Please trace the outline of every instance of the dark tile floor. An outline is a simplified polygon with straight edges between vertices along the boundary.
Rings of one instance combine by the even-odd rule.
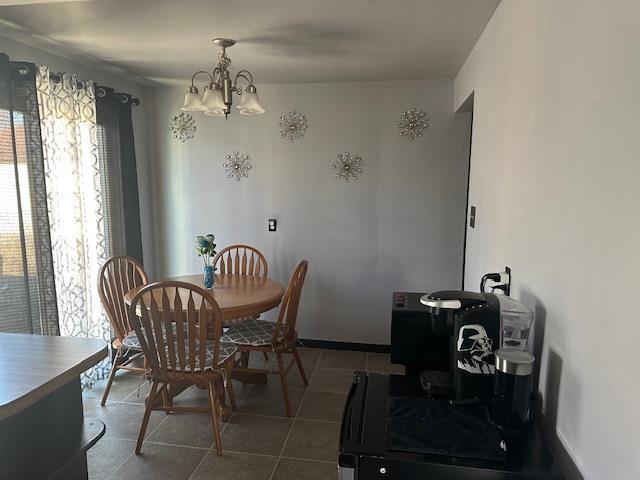
[[[214,480],[282,480],[321,480],[337,478],[337,454],[339,423],[345,398],[354,370],[364,370],[401,373],[401,369],[389,362],[388,355],[383,354],[302,348],[303,361],[310,384],[306,389],[296,369],[289,373],[290,396],[294,413],[292,419],[284,416],[281,391],[278,376],[271,376],[267,385],[253,386],[234,383],[239,408],[222,427],[223,457],[216,457],[209,416],[201,413],[182,413],[169,415],[153,411],[140,457],[132,454],[143,411],[143,400],[149,389],[146,382],[140,383],[140,375],[123,372],[116,378],[106,406],[102,408],[99,403],[104,387],[104,381],[83,394],[86,415],[100,418],[108,428],[105,435],[88,453],[90,480],[115,479]],[[174,400],[176,404],[205,406],[207,402],[206,392],[192,387]],[[255,365],[266,363],[256,355]]]

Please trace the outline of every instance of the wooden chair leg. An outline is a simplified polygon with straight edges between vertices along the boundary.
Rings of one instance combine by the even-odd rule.
[[[209,397],[209,401],[211,412],[212,424],[215,441],[216,448],[216,452],[218,456],[223,456],[222,442],[220,432],[220,428],[219,411],[220,411],[218,399],[214,383],[214,381],[210,381],[208,385]]]
[[[241,353],[241,359],[240,361],[243,368],[248,368],[249,359],[250,355],[250,351],[244,351],[242,352]]]
[[[161,393],[162,397],[163,405],[166,408],[170,408],[173,404],[173,403],[169,395],[168,389],[168,385],[166,383],[161,389]],[[168,415],[173,412],[166,410],[165,409],[165,414]]]
[[[232,355],[227,363],[226,370],[226,388],[229,399],[231,405],[232,411],[237,412],[237,407],[235,395],[232,378],[232,373],[235,361]]]
[[[302,378],[305,386],[308,386],[308,380],[302,364],[301,358],[297,349],[294,345],[292,348],[292,352],[295,358],[296,363]]]
[[[111,369],[106,387],[102,397],[101,404],[103,407],[105,404],[111,387],[122,356],[121,349],[118,349],[113,363]]]
[[[238,362],[241,368],[248,368],[249,359],[250,353],[250,351],[240,351],[240,357],[239,362]],[[246,384],[243,380],[242,385],[246,387]]]
[[[135,454],[139,455],[146,431],[153,406],[155,402],[155,398],[157,393],[158,383],[157,381],[153,381],[151,389],[148,400],[145,406],[145,410],[138,438],[135,449]]]
[[[279,350],[276,354],[278,365],[278,370],[280,377],[283,394],[285,406],[285,412],[287,417],[292,417],[291,408],[289,397],[287,381],[286,376],[286,371],[284,367],[283,354]]]

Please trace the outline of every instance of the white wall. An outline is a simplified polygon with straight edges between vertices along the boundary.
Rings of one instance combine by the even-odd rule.
[[[111,87],[119,91],[130,94],[140,100],[140,106],[133,108],[133,117],[140,205],[143,251],[145,269],[153,276],[154,258],[151,218],[151,193],[148,120],[147,115],[149,108],[147,97],[148,88],[138,83],[130,81],[125,77],[113,74],[109,72],[88,67],[68,59],[29,46],[5,37],[0,37],[0,52],[6,53],[12,61],[24,61],[48,66],[54,72],[62,71],[73,73],[82,80],[91,80],[103,85]]]
[[[640,3],[636,0],[603,1],[599,0],[503,0],[455,81],[455,108],[475,91],[471,171],[470,204],[478,206],[477,227],[469,232],[467,282],[475,286],[482,273],[509,265],[514,269],[514,294],[538,311],[538,339],[543,338],[540,384],[546,425],[554,431],[586,479],[640,479],[640,388],[638,344],[640,316],[635,305],[640,257],[638,126],[640,73]]]
[[[196,114],[197,138],[185,143],[171,139],[168,129],[169,120],[182,104],[184,89],[157,89],[155,102],[154,201],[158,271],[161,276],[202,272],[201,261],[192,249],[195,234],[215,233],[219,248],[236,242],[256,245],[267,257],[271,276],[285,283],[297,261],[305,258],[311,261],[298,322],[301,338],[378,343],[389,343],[391,293],[395,290],[425,291],[460,287],[469,136],[469,114],[452,114],[453,86],[450,80],[405,82],[309,84],[260,86],[259,93],[268,113],[253,118],[233,113],[228,120]],[[429,112],[433,124],[424,138],[411,142],[399,136],[395,123],[401,113],[413,105]],[[347,151],[363,156],[364,174],[357,181],[347,184],[333,177],[330,167],[338,153]],[[295,109],[307,115],[309,128],[303,140],[293,143],[280,139],[279,116]],[[222,165],[226,154],[237,151],[248,154],[253,164],[249,177],[238,182],[227,179]],[[266,223],[271,213],[279,216],[278,232],[269,234]]]

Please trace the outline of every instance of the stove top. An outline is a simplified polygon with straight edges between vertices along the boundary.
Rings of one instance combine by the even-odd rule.
[[[415,376],[395,375],[355,372],[354,381],[348,396],[342,421],[339,451],[340,479],[379,479],[479,480],[560,480],[564,478],[544,442],[537,428],[532,424],[517,448],[508,448],[505,456],[499,459],[473,458],[463,454],[451,455],[421,451],[408,451],[399,449],[388,441],[389,406],[398,398],[415,398],[417,404],[426,399],[426,394],[421,390],[419,378]]]

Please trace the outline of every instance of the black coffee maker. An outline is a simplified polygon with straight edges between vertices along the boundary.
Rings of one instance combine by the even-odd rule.
[[[496,295],[491,293],[478,293],[462,291],[441,291],[425,295],[421,299],[421,303],[429,308],[431,328],[443,335],[450,346],[450,386],[454,388],[450,395],[460,399],[488,398],[492,393],[495,370],[495,360],[494,351],[498,348],[500,340],[500,304]],[[424,388],[437,394],[443,389],[441,373],[425,369],[421,374],[421,380]]]
[[[471,399],[488,399],[492,396],[496,369],[495,351],[501,348],[525,349],[534,314],[516,300],[504,295],[454,290],[450,290],[421,295],[406,293],[395,293],[392,322],[391,361],[404,365],[408,373],[419,374],[424,389],[434,397],[440,398]]]

